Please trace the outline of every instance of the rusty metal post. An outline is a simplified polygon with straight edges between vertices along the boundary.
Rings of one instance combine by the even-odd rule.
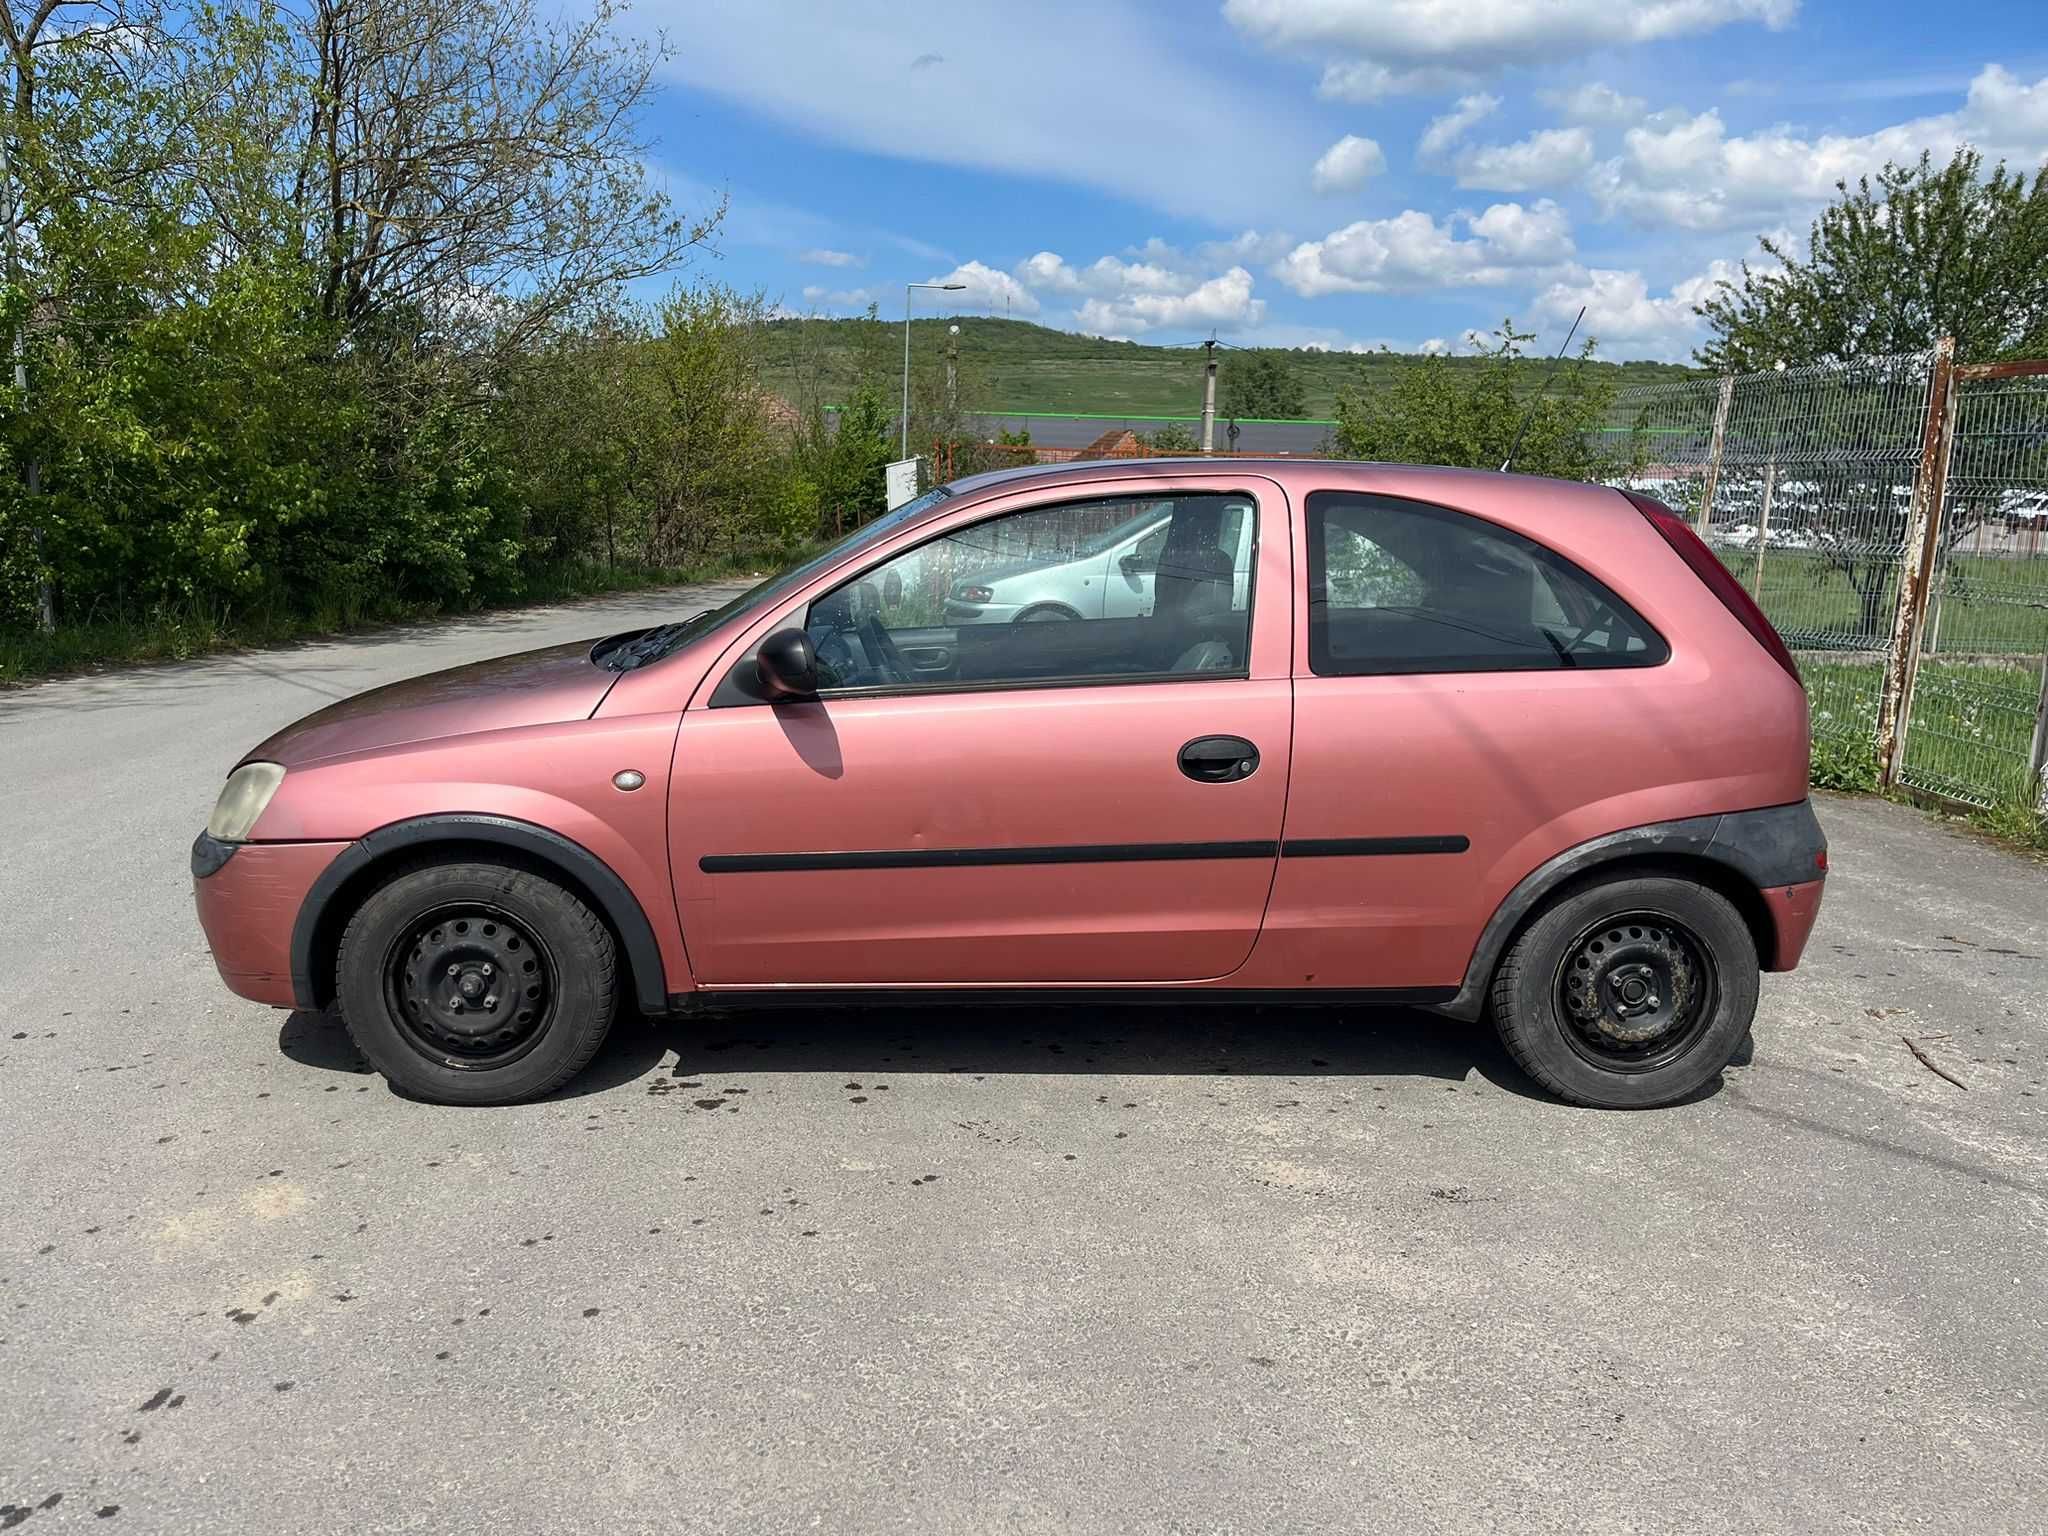
[[[1938,341],[1933,352],[1922,453],[1915,477],[1907,534],[1902,552],[1898,596],[1891,647],[1884,674],[1877,726],[1880,785],[1888,789],[1894,786],[1901,770],[1910,726],[1910,713],[1932,580],[1938,556],[1945,499],[1945,484],[1954,432],[1954,340],[1945,336]]]
[[[1703,482],[1700,506],[1695,521],[1698,532],[1704,537],[1708,530],[1724,452],[1726,429],[1736,377],[1730,373],[1722,376],[1710,444],[1709,457]]]

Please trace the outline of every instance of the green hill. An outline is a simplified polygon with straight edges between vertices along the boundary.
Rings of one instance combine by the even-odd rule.
[[[958,324],[960,369],[967,397],[985,411],[1197,417],[1203,396],[1201,346],[1156,346],[1077,335],[1022,321],[963,316],[913,320],[912,349],[918,367],[929,367],[945,347],[947,327]],[[876,351],[893,379],[901,358],[902,324],[883,321],[878,335],[864,319],[804,319],[772,321],[767,328],[765,368],[770,386],[792,398],[802,397],[801,375],[815,374],[815,389],[827,402],[840,399],[856,378],[856,359],[863,344]],[[1369,389],[1422,362],[1418,356],[1392,353],[1355,354],[1267,348],[1297,373],[1305,388],[1310,419],[1330,418],[1338,391],[1347,384]],[[1698,370],[1657,362],[1593,363],[1589,367],[1618,372],[1626,384],[1690,376]],[[1539,387],[1551,360],[1532,356],[1516,364],[1528,389]],[[1250,349],[1219,349],[1223,368],[1250,354]],[[1480,366],[1480,358],[1448,358],[1453,368]]]

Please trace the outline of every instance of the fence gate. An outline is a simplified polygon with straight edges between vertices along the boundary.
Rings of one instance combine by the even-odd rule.
[[[1935,543],[1937,554],[1899,779],[1913,789],[1979,807],[2035,803],[2041,766],[2041,713],[2048,655],[2048,361],[1957,366],[1947,418],[1946,494]]]

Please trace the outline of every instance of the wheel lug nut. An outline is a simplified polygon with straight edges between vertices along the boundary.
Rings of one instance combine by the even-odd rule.
[[[485,996],[484,1003],[487,1010],[495,1011],[497,1004],[497,999],[494,994]]]
[[[480,968],[482,976],[489,977],[494,974],[493,966],[489,963],[484,963]]]
[[[461,1012],[464,1008],[464,1004],[461,998],[457,997],[450,1000],[450,1009],[454,1012]]]
[[[446,973],[451,978],[456,977],[459,973],[459,966],[452,963],[448,965]]]

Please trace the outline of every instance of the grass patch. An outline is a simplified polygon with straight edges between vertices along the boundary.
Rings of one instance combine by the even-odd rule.
[[[2023,809],[2033,804],[2028,769],[2040,675],[2031,668],[1979,662],[1959,663],[1932,657],[1923,659],[1916,682],[1902,777],[1908,786],[1965,801]],[[1883,670],[1879,662],[1815,660],[1809,655],[1801,661],[1813,713],[1813,782],[1821,787],[1865,791],[1877,788],[1876,717]]]
[[[226,650],[267,647],[370,628],[499,609],[542,606],[624,592],[768,573],[812,552],[813,548],[761,552],[685,567],[575,562],[527,574],[521,593],[507,601],[436,604],[410,601],[364,589],[319,594],[301,610],[289,611],[258,603],[240,611],[202,603],[157,606],[145,611],[61,625],[53,634],[0,632],[0,685],[18,684],[104,666],[183,660]]]
[[[924,370],[954,341],[965,375],[980,382],[973,408],[995,414],[1030,411],[1199,418],[1204,388],[1202,348],[1147,345],[1057,331],[1028,322],[966,315],[914,319],[911,339],[917,367]],[[797,399],[802,377],[813,371],[827,402],[844,401],[859,377],[862,321],[809,318],[776,321],[764,328],[764,367],[769,386]],[[1356,354],[1269,349],[1301,380],[1308,419],[1328,420],[1340,389],[1348,386],[1374,392],[1389,388],[1400,374],[1423,363],[1417,356],[1388,353]],[[1613,363],[1597,360],[1583,365],[1589,373],[1612,372],[1623,386],[1698,376],[1698,370],[1656,362]],[[1542,386],[1551,362],[1541,354],[1515,363],[1516,389],[1532,393]],[[884,343],[893,368],[903,341],[900,318],[885,322]],[[1452,369],[1491,367],[1490,359],[1474,356],[1445,359]],[[1224,375],[1248,353],[1233,348],[1221,354]],[[950,339],[946,330],[957,323],[961,335]]]
[[[1861,599],[1841,570],[1816,553],[1767,549],[1759,587],[1755,552],[1721,546],[1715,553],[1751,589],[1777,629],[1795,646],[1839,644],[1848,639],[1877,648],[1887,644],[1896,602],[1896,574],[1889,577],[1876,614],[1877,634],[1865,624]],[[1942,596],[1938,642],[1942,653],[2040,655],[2048,641],[2048,559],[2005,559],[1987,556],[1956,556],[1951,560],[1947,586]]]

